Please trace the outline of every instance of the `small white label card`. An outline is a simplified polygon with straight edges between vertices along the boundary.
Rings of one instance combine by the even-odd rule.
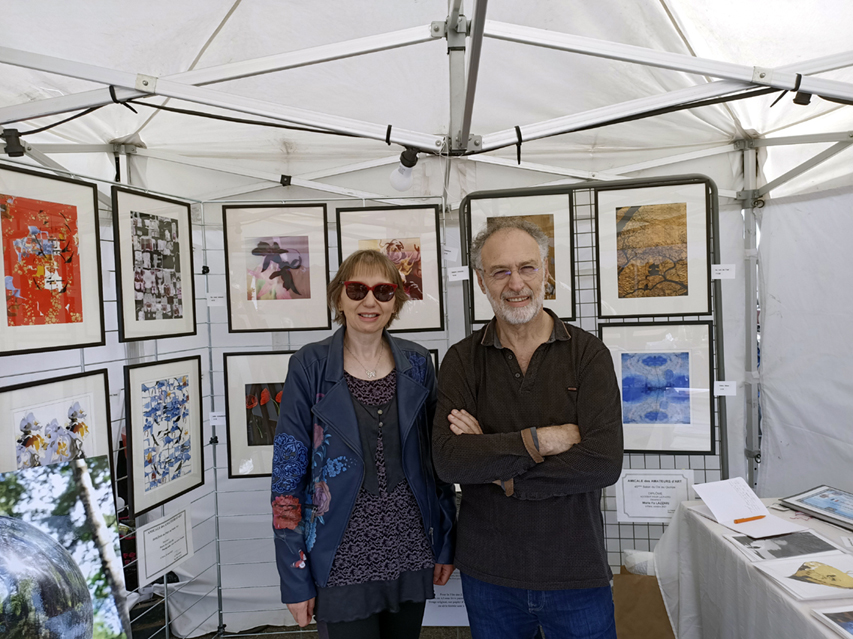
[[[211,426],[226,426],[226,416],[225,412],[210,412],[210,422]]]
[[[136,532],[139,586],[147,585],[182,563],[194,554],[192,539],[192,530],[187,510],[183,510],[167,517],[139,527]]]
[[[714,396],[737,396],[737,382],[733,381],[715,381],[714,386]]]
[[[427,601],[422,626],[444,626],[469,627],[469,622],[466,607],[463,598],[460,572],[455,570],[445,586],[434,586],[435,597]]]
[[[461,281],[469,279],[469,266],[461,266],[459,267],[450,267],[447,269],[449,281]]]
[[[459,248],[444,245],[442,249],[444,259],[448,262],[453,262],[457,261],[459,254]]]
[[[221,307],[226,305],[225,294],[208,294],[207,301],[209,307]]]
[[[668,523],[681,502],[691,499],[694,474],[692,470],[625,469],[616,485],[616,499],[617,521],[624,523],[630,522],[645,523]]]
[[[735,264],[712,264],[712,279],[718,279],[722,280],[727,279],[735,279]]]

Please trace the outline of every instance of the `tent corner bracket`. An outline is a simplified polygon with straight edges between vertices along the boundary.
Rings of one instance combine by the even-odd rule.
[[[444,38],[446,34],[446,25],[445,21],[433,21],[430,26],[430,36],[437,39],[440,38]]]
[[[137,74],[135,81],[135,88],[140,91],[153,94],[156,90],[157,81],[157,77],[144,74]]]
[[[772,86],[774,69],[755,66],[753,66],[752,81],[755,84],[767,86]]]

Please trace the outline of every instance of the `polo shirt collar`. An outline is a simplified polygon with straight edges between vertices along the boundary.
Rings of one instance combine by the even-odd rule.
[[[565,341],[571,339],[568,329],[562,320],[559,319],[554,312],[547,308],[542,309],[551,316],[553,320],[553,326],[551,334],[545,343],[551,343],[555,341]],[[496,328],[497,319],[494,317],[486,326],[480,344],[486,346],[490,345],[499,349],[503,348],[498,335]]]

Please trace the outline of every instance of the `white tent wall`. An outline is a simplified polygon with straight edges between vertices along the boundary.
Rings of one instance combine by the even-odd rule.
[[[853,412],[853,379],[849,373],[853,347],[850,318],[853,313],[853,277],[849,269],[850,239],[853,234],[853,189],[845,188],[814,195],[771,200],[762,211],[759,255],[761,316],[761,400],[763,436],[759,494],[766,496],[787,496],[825,483],[853,491],[850,461],[853,457],[853,431],[850,417]]]

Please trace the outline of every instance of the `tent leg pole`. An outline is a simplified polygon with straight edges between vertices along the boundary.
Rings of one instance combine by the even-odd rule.
[[[745,378],[744,383],[745,405],[745,454],[747,458],[747,481],[753,489],[757,483],[758,465],[760,461],[759,416],[758,395],[759,391],[758,370],[758,352],[757,289],[758,285],[757,272],[757,227],[752,198],[748,198],[744,205],[745,291]],[[743,155],[744,191],[755,191],[757,180],[756,150],[752,149],[744,149]]]

